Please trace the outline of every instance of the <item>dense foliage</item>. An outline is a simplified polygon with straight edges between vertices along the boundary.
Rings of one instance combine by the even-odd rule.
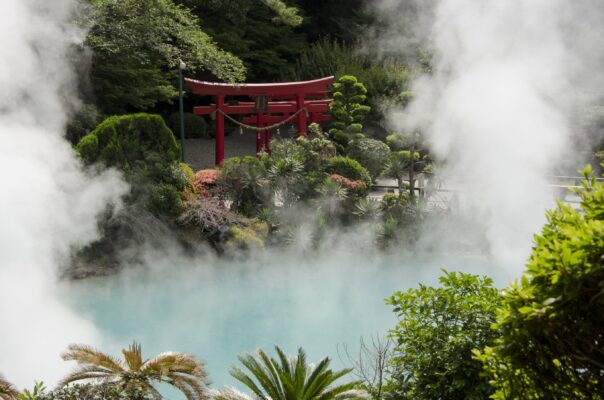
[[[212,137],[213,133],[209,128],[208,124],[204,118],[191,113],[184,113],[184,130],[185,138],[201,138],[208,139]],[[180,139],[180,113],[172,113],[168,119],[168,125],[175,135],[178,135],[178,139]]]
[[[586,169],[583,190],[578,191],[581,201],[581,210],[575,210],[570,205],[559,203],[557,208],[547,215],[548,222],[543,228],[541,234],[535,237],[535,244],[524,275],[520,281],[509,286],[504,292],[503,305],[499,313],[495,327],[502,337],[478,357],[484,362],[497,390],[495,399],[603,399],[604,390],[604,270],[604,185],[596,182]]]
[[[94,91],[97,95],[97,105],[106,113],[122,113],[132,110],[148,110],[159,102],[173,99],[177,94],[174,80],[179,58],[185,62],[189,71],[208,71],[220,80],[241,81],[245,76],[245,68],[238,58],[218,47],[210,36],[203,32],[195,16],[187,9],[177,5],[171,0],[90,0],[92,11],[89,15],[89,20],[83,23],[91,26],[85,43],[93,52],[91,76]]]
[[[419,400],[431,400],[435,399],[450,400],[482,400],[487,398],[493,391],[488,378],[482,375],[482,364],[473,358],[472,350],[491,345],[499,334],[491,329],[500,300],[500,296],[491,279],[467,274],[447,271],[440,279],[441,287],[432,287],[423,285],[405,292],[397,292],[387,300],[399,318],[398,325],[390,332],[397,345],[391,362],[392,374],[389,390],[397,398]]]

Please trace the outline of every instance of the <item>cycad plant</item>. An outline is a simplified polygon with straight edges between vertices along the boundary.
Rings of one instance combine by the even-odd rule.
[[[175,387],[183,393],[187,400],[201,400],[207,398],[206,390],[207,376],[204,363],[191,354],[176,352],[169,352],[163,353],[152,359],[143,360],[140,344],[135,342],[126,349],[122,350],[124,357],[122,361],[87,346],[73,344],[69,346],[67,351],[62,354],[62,358],[67,361],[76,361],[80,366],[60,382],[58,386],[64,386],[76,381],[87,380],[93,380],[116,385],[122,390],[130,394],[141,394],[145,397],[151,396],[154,400],[159,400],[163,397],[153,385],[153,383],[160,382],[167,383]]]
[[[367,393],[361,390],[355,390],[359,382],[353,381],[337,385],[333,383],[349,373],[352,369],[346,369],[335,372],[329,368],[330,358],[325,358],[315,365],[307,364],[305,352],[299,347],[297,357],[287,357],[281,348],[275,346],[278,359],[274,359],[260,349],[256,355],[247,354],[239,357],[240,361],[248,371],[247,373],[239,368],[233,367],[230,372],[232,376],[244,384],[253,392],[253,396],[261,400],[299,400],[364,399],[368,398]],[[226,389],[216,393],[214,397],[221,400],[232,399],[232,400],[249,398],[249,396],[239,394],[231,389]]]
[[[0,375],[0,400],[18,400],[19,396],[19,392],[16,387],[4,378],[4,376]]]

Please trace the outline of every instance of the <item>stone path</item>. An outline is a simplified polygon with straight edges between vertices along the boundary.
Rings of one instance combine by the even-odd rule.
[[[206,168],[212,168],[215,164],[215,143],[214,139],[185,139],[185,162],[195,171]],[[242,135],[238,129],[225,136],[225,159],[233,157],[240,157],[256,154],[256,132],[253,130],[244,130]],[[289,137],[293,135],[285,129],[280,129],[280,137]],[[276,138],[276,133],[273,131],[273,138]]]

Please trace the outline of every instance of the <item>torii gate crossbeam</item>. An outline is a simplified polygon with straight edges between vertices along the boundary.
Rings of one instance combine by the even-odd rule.
[[[193,107],[193,113],[199,115],[215,114],[216,119],[215,146],[216,144],[215,159],[216,165],[221,165],[224,159],[224,114],[257,114],[253,117],[245,117],[246,122],[254,118],[258,128],[275,121],[285,121],[288,115],[297,113],[298,135],[306,136],[307,114],[308,111],[311,122],[328,120],[327,112],[332,99],[326,99],[329,85],[334,82],[334,76],[314,80],[294,82],[250,84],[232,84],[207,82],[186,78],[184,83],[191,89],[193,94],[214,97],[214,103],[208,106]],[[266,110],[257,111],[255,103],[241,102],[236,105],[226,105],[225,96],[245,96],[255,101],[258,96],[267,96],[270,100],[266,105]],[[266,132],[265,143],[268,151],[268,143],[270,139],[270,133]],[[260,135],[257,137],[257,149],[262,149]],[[307,112],[298,112],[304,109]],[[276,116],[271,114],[281,114]]]

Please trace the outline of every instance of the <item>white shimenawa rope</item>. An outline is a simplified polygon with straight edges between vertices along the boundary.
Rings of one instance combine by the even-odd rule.
[[[306,108],[302,108],[297,111],[285,120],[268,126],[260,127],[255,126],[242,123],[233,118],[219,109],[216,109],[213,113],[218,112],[241,128],[249,129],[258,131],[258,132],[277,128],[289,122],[302,112],[306,112],[308,116],[308,111]]]

